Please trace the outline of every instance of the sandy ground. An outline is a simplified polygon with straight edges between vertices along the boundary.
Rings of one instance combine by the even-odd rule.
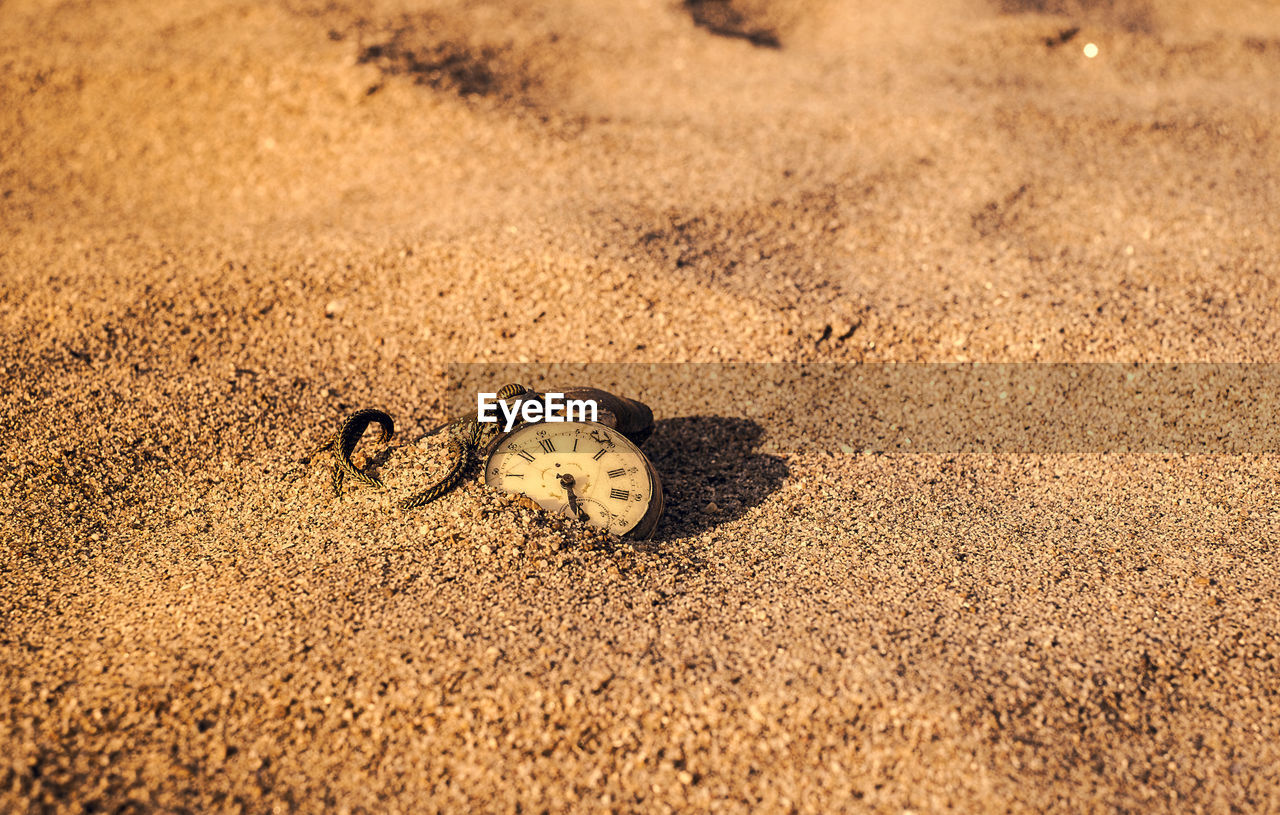
[[[702,0],[514,2],[7,2],[0,6],[0,717],[0,809],[11,811],[1037,811],[1274,811],[1280,807],[1280,628],[1275,456],[1079,452],[874,452],[822,435],[801,418],[809,406],[665,386],[658,373],[625,394],[648,401],[660,421],[647,449],[669,485],[670,511],[654,542],[633,545],[547,518],[474,483],[412,515],[367,490],[334,500],[303,455],[355,407],[384,406],[408,442],[448,415],[450,364],[462,362],[1276,361],[1280,259],[1280,7],[1271,2]]]

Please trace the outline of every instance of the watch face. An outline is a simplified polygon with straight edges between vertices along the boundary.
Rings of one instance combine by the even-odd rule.
[[[631,533],[645,537],[651,534],[662,508],[661,486],[647,459],[633,444],[615,430],[593,422],[560,422],[523,425],[501,439],[486,463],[485,483],[509,492],[523,493],[549,511],[577,518],[619,535]]]

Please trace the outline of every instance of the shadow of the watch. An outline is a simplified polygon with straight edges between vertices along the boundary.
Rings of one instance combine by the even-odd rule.
[[[695,534],[741,516],[751,507],[757,505],[779,488],[789,472],[783,458],[755,451],[764,430],[758,423],[745,418],[710,416],[690,416],[660,420],[643,449],[658,471],[662,481],[666,505],[665,512],[653,540],[666,540]]]

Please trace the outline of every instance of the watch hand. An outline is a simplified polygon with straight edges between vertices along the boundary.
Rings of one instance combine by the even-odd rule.
[[[589,516],[579,505],[578,500],[573,491],[575,480],[572,475],[566,473],[559,476],[559,484],[566,490],[568,497],[568,505],[571,513],[580,520],[585,521],[589,520]]]

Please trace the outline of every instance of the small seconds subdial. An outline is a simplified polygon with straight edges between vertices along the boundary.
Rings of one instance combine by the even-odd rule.
[[[485,478],[488,485],[527,496],[549,511],[580,519],[616,534],[650,538],[663,508],[661,485],[655,470],[640,450],[620,433],[604,425],[592,422],[558,422],[522,425],[500,440],[486,464]]]

